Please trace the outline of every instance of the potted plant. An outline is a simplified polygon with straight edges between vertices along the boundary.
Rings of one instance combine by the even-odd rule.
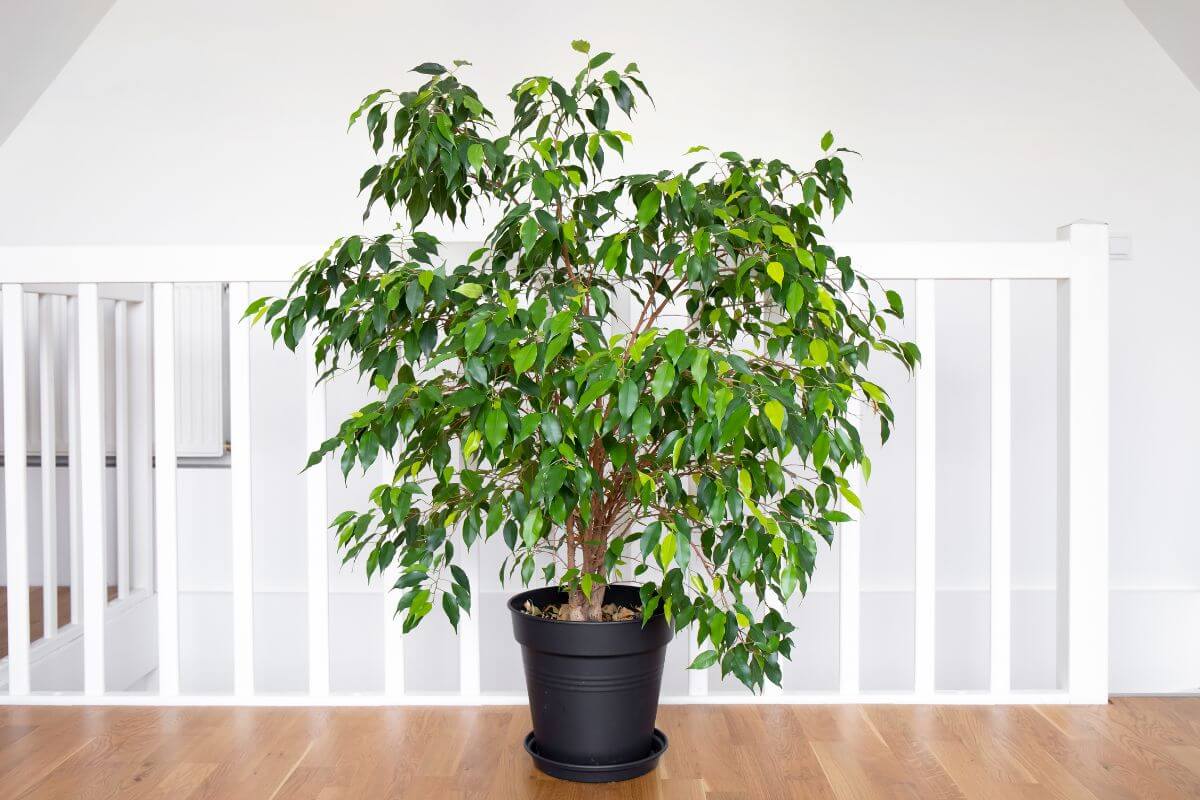
[[[719,667],[753,689],[781,681],[780,659],[791,656],[793,626],[777,608],[808,585],[819,545],[859,502],[843,475],[853,466],[870,473],[856,419],[877,414],[885,441],[893,419],[884,390],[862,376],[873,351],[916,367],[918,348],[887,336],[887,319],[904,315],[898,294],[878,291],[822,239],[821,216],[836,216],[852,197],[841,155],[827,132],[814,167],[801,171],[780,160],[692,147],[684,169],[610,176],[606,171],[632,141],[616,122],[649,95],[635,63],[617,69],[612,55],[575,40],[584,65],[569,82],[533,75],[512,87],[512,127],[499,131],[490,110],[457,73],[468,63],[418,65],[425,82],[411,91],[374,91],[349,118],[363,121],[379,161],[360,177],[368,214],[379,201],[404,219],[389,234],[340,238],[301,271],[285,297],[255,300],[246,313],[292,350],[310,330],[323,380],[339,370],[356,370],[379,392],[310,457],[309,466],[338,451],[343,472],[369,467],[386,451],[394,464],[391,479],[371,492],[369,509],[345,511],[332,522],[346,562],[364,557],[367,575],[394,574],[405,632],[439,607],[453,625],[471,609],[471,585],[455,559],[485,538],[500,537],[509,550],[500,577],[541,584],[509,601],[515,635],[522,646],[534,728],[526,744],[540,768],[575,780],[616,780],[651,770],[667,741],[654,725],[666,645],[675,631],[692,628],[702,649],[691,668]],[[461,263],[447,262],[424,222],[463,223],[474,213],[491,221],[481,246]]]

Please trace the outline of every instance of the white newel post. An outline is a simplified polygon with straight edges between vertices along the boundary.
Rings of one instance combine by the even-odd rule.
[[[31,687],[27,508],[26,504],[27,454],[26,388],[24,292],[20,284],[4,284],[3,289],[3,366],[5,479],[6,503],[5,510],[9,692],[13,695],[28,695]]]
[[[1067,690],[1072,703],[1106,703],[1108,694],[1109,333],[1109,285],[1108,227],[1105,223],[1077,222],[1060,229],[1057,238],[1070,244],[1070,279],[1059,282],[1058,324],[1059,328],[1058,455],[1058,667],[1060,688]]]

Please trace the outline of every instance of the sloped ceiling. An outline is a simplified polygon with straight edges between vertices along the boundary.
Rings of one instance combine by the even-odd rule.
[[[1165,51],[1187,76],[1196,87],[1200,90],[1200,0],[1125,0],[1128,6]]]
[[[21,120],[112,6],[115,0],[0,0],[0,146],[4,143]]]

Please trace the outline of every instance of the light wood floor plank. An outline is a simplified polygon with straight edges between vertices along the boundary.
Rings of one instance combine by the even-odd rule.
[[[658,771],[632,782],[585,786],[556,781],[534,770],[520,743],[531,723],[524,707],[448,708],[0,708],[0,796],[16,798],[127,798],[131,800],[347,800],[357,798],[496,800],[777,800],[781,798],[917,800],[971,798],[1065,798],[1087,800],[1200,797],[1200,699],[1121,698],[1104,707],[672,706],[660,709],[659,724],[672,740]]]

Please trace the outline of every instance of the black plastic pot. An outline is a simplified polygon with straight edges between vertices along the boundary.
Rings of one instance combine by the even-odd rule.
[[[552,587],[523,592],[508,600],[515,638],[521,646],[533,726],[525,745],[539,769],[556,777],[574,781],[601,782],[631,779],[652,770],[668,744],[666,738],[655,726],[665,653],[674,632],[661,613],[656,613],[644,627],[640,618],[622,622],[567,622],[534,617],[522,611],[527,600],[539,607],[566,600],[561,590]],[[635,607],[640,604],[637,587],[616,585],[607,587],[605,601]]]

